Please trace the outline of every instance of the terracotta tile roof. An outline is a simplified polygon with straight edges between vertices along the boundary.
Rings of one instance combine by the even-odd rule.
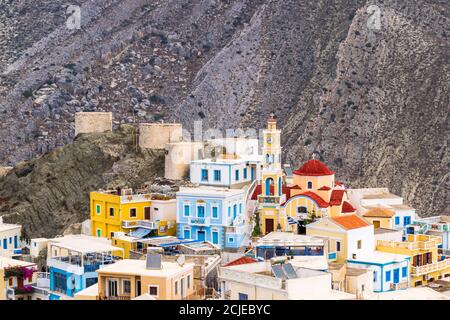
[[[352,213],[356,211],[356,210],[349,202],[345,201],[344,200],[342,207],[342,213]]]
[[[344,184],[341,182],[337,181],[336,180],[334,184],[337,186],[341,186]]]
[[[331,219],[336,223],[342,227],[347,230],[355,229],[363,227],[369,226],[370,224],[355,214],[349,214],[351,215],[346,215],[334,217],[329,218]]]
[[[323,191],[327,191],[332,189],[331,188],[327,186],[322,186],[322,187],[317,190]]]
[[[304,164],[298,169],[292,172],[296,175],[307,176],[320,176],[331,175],[335,173],[329,169],[325,164],[318,160],[312,159],[311,159]]]
[[[250,257],[244,256],[232,261],[225,265],[225,267],[239,265],[248,264],[257,262],[257,260]]]
[[[343,196],[345,192],[345,190],[333,190],[331,194],[330,201],[330,205],[340,205],[342,202]]]
[[[362,215],[365,217],[373,217],[388,218],[392,218],[395,214],[395,212],[386,208],[377,207],[369,210],[365,213]]]

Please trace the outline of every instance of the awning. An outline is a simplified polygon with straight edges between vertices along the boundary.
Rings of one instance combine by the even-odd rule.
[[[142,238],[148,235],[151,231],[150,229],[142,228],[137,228],[137,229],[129,233],[129,235],[133,237]]]

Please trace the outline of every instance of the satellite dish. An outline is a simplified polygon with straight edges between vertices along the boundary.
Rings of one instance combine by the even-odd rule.
[[[182,266],[184,265],[185,261],[185,257],[184,255],[180,255],[177,259],[178,260],[176,260],[179,265]]]

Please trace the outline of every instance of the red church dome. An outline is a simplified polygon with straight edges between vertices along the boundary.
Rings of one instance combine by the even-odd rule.
[[[293,174],[303,176],[323,176],[330,175],[334,174],[334,172],[328,168],[325,164],[318,160],[313,159],[308,161],[302,166],[298,169],[294,171],[293,170]]]

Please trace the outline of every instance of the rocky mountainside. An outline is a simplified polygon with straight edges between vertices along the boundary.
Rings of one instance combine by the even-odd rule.
[[[42,156],[27,162],[21,162],[6,176],[0,179],[0,213],[5,222],[20,223],[23,227],[23,234],[28,237],[53,236],[60,234],[70,225],[81,222],[89,218],[89,192],[95,190],[128,186],[134,188],[140,188],[146,183],[153,181],[164,174],[164,151],[136,150],[133,143],[134,128],[130,126],[123,126],[113,133],[79,135],[74,142],[54,150]]]
[[[81,8],[81,30],[69,30],[65,25],[67,3],[59,0],[47,1],[6,0],[0,3],[0,73],[0,164],[11,165],[66,144],[73,139],[73,114],[77,111],[114,111],[115,125],[136,121],[175,120],[192,130],[193,120],[203,119],[203,128],[261,128],[271,110],[276,112],[282,130],[285,161],[296,166],[317,152],[349,187],[388,187],[425,215],[449,213],[449,187],[450,158],[448,150],[449,132],[449,39],[450,9],[446,0],[419,0],[407,2],[399,0],[313,0],[169,0],[151,1],[139,0],[75,1]]]

